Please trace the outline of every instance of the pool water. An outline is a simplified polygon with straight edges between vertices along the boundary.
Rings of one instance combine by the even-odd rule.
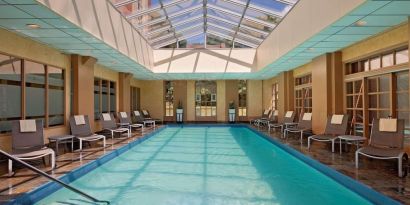
[[[370,202],[271,143],[259,136],[251,130],[245,127],[168,127],[150,138],[71,183],[74,186],[99,199],[108,200],[113,204],[134,204],[145,205],[168,204],[186,205],[229,204],[333,204],[370,204]],[[36,204],[90,204],[89,201],[66,189],[60,189]]]

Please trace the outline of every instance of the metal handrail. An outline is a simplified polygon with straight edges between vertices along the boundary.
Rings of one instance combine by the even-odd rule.
[[[99,200],[80,190],[74,187],[69,185],[62,181],[50,175],[23,161],[15,157],[0,149],[0,154],[1,154],[12,160],[21,164],[40,175],[49,179],[76,193],[81,195],[86,198],[94,202],[99,203],[110,204],[110,202],[108,201],[103,200]]]

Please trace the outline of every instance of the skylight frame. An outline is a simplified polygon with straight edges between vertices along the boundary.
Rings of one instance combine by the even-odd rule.
[[[181,33],[202,26],[202,32],[205,37],[205,49],[207,40],[208,26],[228,31],[234,35],[225,35],[221,38],[230,39],[233,43],[237,42],[256,49],[269,35],[297,3],[300,0],[270,0],[277,2],[272,4],[264,4],[267,2],[260,2],[256,0],[248,0],[244,1],[238,0],[219,0],[215,1],[207,0],[174,0],[170,1],[158,0],[158,4],[150,8],[138,9],[124,17],[130,21],[138,17],[138,23],[134,22],[132,25],[141,33],[151,46],[158,48],[158,41],[162,45],[169,42],[170,45],[181,39]],[[112,4],[121,12],[121,7],[132,4],[140,6],[140,0],[126,0]],[[208,21],[210,18],[213,22],[220,21],[226,24],[232,25],[232,27],[224,28]],[[185,29],[184,24],[190,24],[199,20],[203,21],[203,24],[188,25]],[[153,18],[150,16],[156,16],[157,18],[145,21],[144,16],[147,18]],[[214,29],[208,34],[217,35]],[[178,6],[182,7],[186,7],[178,11]],[[161,11],[159,14],[149,15]],[[160,42],[167,39],[171,39],[168,41]],[[180,16],[183,20],[178,19]],[[181,16],[187,15],[185,18]],[[239,18],[239,22],[233,22],[238,20]],[[212,13],[207,12],[212,10]],[[171,20],[177,18],[177,20]]]

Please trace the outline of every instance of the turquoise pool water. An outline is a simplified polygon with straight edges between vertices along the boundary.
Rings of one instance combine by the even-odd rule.
[[[74,186],[100,199],[109,200],[113,204],[134,204],[145,205],[168,204],[188,205],[225,204],[319,204],[370,204],[370,202],[353,192],[274,145],[247,128],[243,127],[168,127],[157,134],[71,183]],[[90,202],[66,189],[61,189],[36,204],[90,204]]]

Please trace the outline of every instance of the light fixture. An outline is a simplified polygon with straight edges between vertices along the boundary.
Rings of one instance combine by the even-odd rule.
[[[26,27],[33,29],[37,29],[41,28],[41,26],[37,24],[26,24]]]
[[[311,48],[306,49],[309,51],[313,51],[315,49],[311,47]]]
[[[368,23],[367,22],[363,20],[360,20],[356,22],[355,25],[358,26],[364,26]]]

